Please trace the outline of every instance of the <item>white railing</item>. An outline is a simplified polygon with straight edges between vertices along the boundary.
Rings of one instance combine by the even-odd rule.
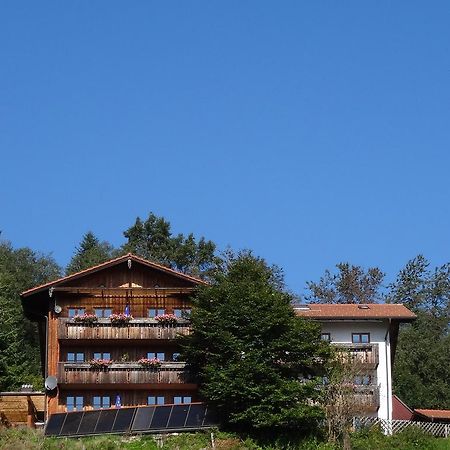
[[[437,437],[444,437],[446,438],[450,436],[450,423],[426,422],[419,422],[407,420],[391,420],[375,418],[354,418],[354,427],[356,430],[362,427],[370,427],[379,426],[383,433],[389,435],[401,432],[408,428],[415,427],[420,429],[427,433]]]

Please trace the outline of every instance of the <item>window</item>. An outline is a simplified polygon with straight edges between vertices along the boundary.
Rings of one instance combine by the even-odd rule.
[[[111,403],[110,398],[109,396],[93,396],[93,400],[92,405],[94,409],[109,408],[110,408]]]
[[[82,411],[83,409],[84,398],[81,396],[67,396],[66,399],[66,409],[68,412],[75,411]]]
[[[164,315],[165,313],[165,309],[149,309],[148,312],[148,317],[153,318],[160,315]]]
[[[165,403],[165,397],[163,396],[148,396],[147,403],[147,405],[164,405]]]
[[[182,404],[191,403],[192,401],[192,397],[190,396],[175,396],[174,399],[174,404]]]
[[[180,353],[176,352],[174,354],[173,352],[172,359],[174,361],[178,361],[180,358]]]
[[[85,313],[85,309],[83,308],[68,308],[68,316],[69,318],[73,318],[77,315],[80,316],[84,314]]]
[[[355,383],[356,385],[367,386],[371,385],[371,376],[369,375],[357,375],[359,376],[355,376]]]
[[[68,352],[67,355],[66,361],[69,362],[84,362],[85,358],[84,357],[84,353],[80,352]]]
[[[149,359],[153,359],[155,358],[161,361],[165,361],[165,353],[163,352],[148,352],[147,354],[147,358]]]
[[[328,342],[331,342],[331,337],[330,333],[322,333],[321,335],[321,339]]]
[[[370,343],[370,333],[352,333],[352,343]]]
[[[183,309],[173,309],[173,314],[178,318],[182,318],[186,319],[190,318],[191,313],[191,309],[190,308],[187,308]]]
[[[93,357],[95,359],[111,360],[111,354],[108,352],[94,352]]]
[[[96,317],[101,318],[108,318],[110,317],[112,313],[112,309],[108,308],[94,308],[94,313]]]

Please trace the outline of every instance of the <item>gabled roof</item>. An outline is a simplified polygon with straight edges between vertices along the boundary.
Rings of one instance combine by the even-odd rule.
[[[413,321],[417,316],[402,304],[313,304],[295,306],[295,311],[298,316],[307,317],[318,320],[351,320],[364,319],[368,320],[373,319],[392,319],[402,321]]]
[[[443,410],[423,409],[414,409],[414,413],[419,414],[417,415],[423,416],[429,419],[443,419],[450,420],[450,410]]]
[[[191,282],[197,284],[207,284],[204,280],[182,273],[162,265],[139,257],[131,253],[130,253],[78,272],[27,290],[21,293],[21,297],[26,297],[52,287],[55,287],[62,283],[80,278],[82,277],[96,272],[119,264],[129,260],[142,264],[150,268],[152,268]]]

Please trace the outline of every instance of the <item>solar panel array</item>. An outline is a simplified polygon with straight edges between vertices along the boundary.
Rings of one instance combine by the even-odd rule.
[[[214,426],[217,422],[206,405],[202,403],[194,403],[179,405],[163,405],[143,407],[112,409],[99,410],[79,412],[59,413],[51,415],[45,429],[45,436],[79,436],[110,433],[145,433],[171,431],[178,431],[199,429]]]

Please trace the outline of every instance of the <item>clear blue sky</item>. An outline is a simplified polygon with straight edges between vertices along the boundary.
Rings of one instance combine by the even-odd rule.
[[[221,247],[248,248],[284,268],[289,288],[301,293],[307,280],[315,279],[339,261],[380,266],[392,278],[408,259],[421,252],[436,265],[450,260],[449,246],[450,90],[450,1],[371,1],[172,1],[1,1],[0,8],[0,110],[1,192],[0,227],[4,240],[52,254],[60,264],[66,264],[85,231],[89,230],[118,246],[123,242],[122,231],[151,210],[171,221],[175,232],[193,232],[216,242]]]

